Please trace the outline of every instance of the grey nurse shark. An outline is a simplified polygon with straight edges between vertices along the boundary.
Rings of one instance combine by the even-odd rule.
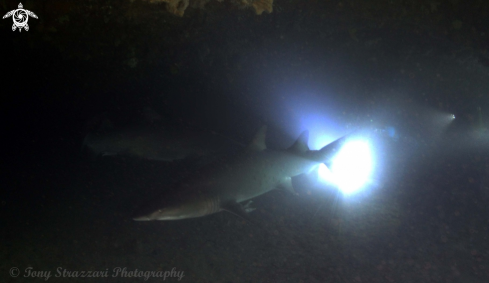
[[[242,149],[244,146],[239,143],[214,132],[188,128],[174,129],[169,129],[159,126],[150,125],[146,126],[129,127],[121,129],[102,131],[91,133],[86,136],[83,142],[83,146],[87,148],[95,155],[106,156],[122,155],[142,158],[143,159],[163,161],[172,161],[195,157],[209,159],[211,162],[217,156]]]
[[[290,148],[282,150],[268,150],[265,145],[266,127],[264,126],[258,132],[249,146],[237,154],[231,155],[223,160],[196,172],[195,176],[182,181],[175,188],[176,193],[166,194],[158,198],[154,198],[151,202],[142,207],[135,215],[133,219],[138,221],[161,220],[177,220],[204,216],[223,211],[227,211],[247,219],[247,212],[254,210],[249,205],[252,199],[280,187],[285,188],[293,192],[291,181],[292,177],[311,172],[322,163],[329,165],[344,138],[340,138],[319,150],[308,150],[308,132],[304,131]],[[249,201],[243,205],[241,203]]]

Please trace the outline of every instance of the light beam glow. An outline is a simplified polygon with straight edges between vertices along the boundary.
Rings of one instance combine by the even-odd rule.
[[[373,168],[373,161],[369,143],[362,140],[355,140],[346,143],[334,158],[330,170],[325,165],[319,166],[319,175],[321,179],[335,185],[346,195],[354,193],[366,185],[370,178]]]

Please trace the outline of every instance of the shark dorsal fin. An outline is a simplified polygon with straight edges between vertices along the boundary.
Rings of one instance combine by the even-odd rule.
[[[266,138],[266,134],[267,126],[262,126],[255,135],[252,141],[248,147],[249,149],[257,151],[262,151],[266,149],[266,144],[265,142]]]
[[[303,131],[299,137],[295,142],[289,149],[289,150],[297,152],[305,152],[309,150],[308,145],[309,132],[306,130],[307,131]]]

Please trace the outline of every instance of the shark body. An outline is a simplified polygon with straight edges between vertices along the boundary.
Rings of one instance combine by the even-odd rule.
[[[303,132],[293,145],[289,148],[284,150],[268,150],[265,145],[266,127],[262,127],[256,135],[252,142],[244,151],[229,158],[201,170],[195,176],[180,183],[176,189],[177,193],[162,196],[145,205],[132,219],[140,221],[159,220],[177,220],[204,216],[223,211],[227,211],[247,219],[247,212],[254,210],[247,204],[240,204],[280,187],[293,191],[292,187],[291,178],[314,170],[321,162],[328,165],[342,140],[341,138],[319,150],[309,150],[307,145],[308,137],[308,131]]]
[[[147,126],[145,127],[137,127],[91,133],[86,136],[83,142],[83,146],[90,150],[94,154],[100,156],[105,156],[122,155],[136,157],[149,160],[168,161],[180,160],[192,157],[203,157],[212,159],[216,156],[239,150],[244,147],[240,144],[215,133],[191,129],[173,130],[168,130],[161,127]]]

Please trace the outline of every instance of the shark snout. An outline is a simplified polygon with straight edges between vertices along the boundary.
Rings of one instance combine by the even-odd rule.
[[[160,209],[154,210],[143,209],[138,211],[132,215],[132,219],[135,221],[149,221],[158,220],[161,215],[161,211]]]
[[[153,220],[146,216],[139,216],[137,217],[133,217],[133,220],[136,221],[148,221]]]

